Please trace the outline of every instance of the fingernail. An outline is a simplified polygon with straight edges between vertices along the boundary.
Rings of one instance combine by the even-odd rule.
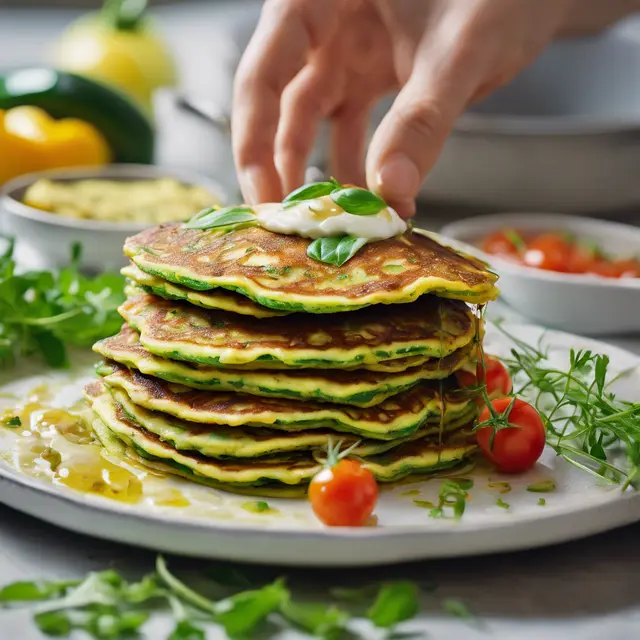
[[[414,162],[406,155],[402,153],[396,153],[388,158],[379,170],[376,176],[377,184],[376,192],[377,190],[382,197],[389,201],[404,202],[412,201],[420,188],[421,180],[420,172]]]

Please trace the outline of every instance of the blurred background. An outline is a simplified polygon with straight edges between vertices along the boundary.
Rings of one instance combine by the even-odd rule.
[[[463,117],[429,179],[420,198],[435,210],[475,212],[516,210],[572,212],[628,218],[636,212],[640,194],[637,177],[640,171],[640,19],[633,18],[598,38],[556,44],[512,85]],[[262,3],[258,0],[153,0],[148,3],[148,22],[164,53],[146,58],[154,58],[151,86],[143,89],[153,97],[151,110],[156,131],[156,162],[162,165],[204,173],[223,184],[233,200],[237,196],[228,132],[232,79],[236,65],[254,27]],[[133,77],[120,58],[119,45],[108,44],[98,56],[94,42],[87,44],[72,25],[85,24],[87,13],[98,11],[104,4],[99,0],[0,0],[0,71],[43,65],[99,76],[106,69],[115,77],[124,77],[126,86],[135,94],[148,81]],[[321,137],[310,163],[324,168],[325,155]],[[388,106],[389,100],[380,103],[372,120],[375,125]],[[125,0],[124,4],[135,10],[138,0]]]

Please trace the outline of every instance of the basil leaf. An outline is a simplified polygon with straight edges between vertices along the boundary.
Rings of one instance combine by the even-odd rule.
[[[355,215],[360,215],[365,216],[377,214],[387,206],[384,200],[372,192],[365,189],[354,187],[350,187],[333,191],[331,195],[332,200],[346,212]]]
[[[289,592],[283,581],[280,579],[258,590],[241,592],[217,604],[221,612],[215,616],[215,621],[224,627],[227,634],[231,638],[247,636],[251,632],[272,613],[279,610],[284,601],[289,597]]]
[[[308,246],[307,255],[314,260],[336,266],[341,266],[353,257],[366,243],[366,239],[349,236],[341,236],[337,237],[325,237],[316,239]]]
[[[183,620],[178,622],[172,633],[168,638],[168,640],[207,640],[204,632],[201,628],[197,627],[187,620]]]
[[[288,597],[281,605],[280,614],[289,622],[312,635],[330,640],[339,637],[349,617],[346,613],[334,606],[328,606],[317,603],[295,603]]]
[[[53,582],[35,581],[33,582],[16,582],[8,585],[0,590],[0,602],[18,602],[43,600],[60,596],[67,588],[78,585],[79,581],[67,581]]]
[[[53,611],[38,614],[34,616],[34,620],[39,629],[44,633],[50,636],[59,637],[67,637],[71,632],[72,628],[72,624],[68,614],[62,611]]]
[[[184,224],[184,228],[205,230],[233,226],[254,221],[256,217],[252,209],[248,207],[229,207],[222,209],[209,211],[205,215],[197,214],[188,222]]]
[[[300,202],[301,201],[317,198],[331,194],[335,190],[340,187],[339,183],[331,182],[318,182],[305,185],[295,190],[283,199],[283,204]]]
[[[406,581],[402,581],[382,585],[375,602],[368,612],[367,617],[378,627],[387,628],[414,617],[419,612],[418,590],[416,584]]]

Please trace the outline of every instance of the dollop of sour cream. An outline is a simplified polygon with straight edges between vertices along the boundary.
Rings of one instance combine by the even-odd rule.
[[[292,205],[286,206],[280,203],[265,203],[254,207],[258,222],[264,229],[277,233],[300,236],[313,239],[346,235],[363,238],[370,242],[386,239],[402,234],[407,230],[407,223],[390,207],[386,207],[376,214],[364,216],[347,213],[327,195],[316,199],[302,201]]]

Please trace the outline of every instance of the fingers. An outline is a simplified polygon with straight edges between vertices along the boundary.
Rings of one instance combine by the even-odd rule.
[[[282,199],[282,187],[274,161],[275,139],[279,122],[281,97],[286,86],[304,66],[311,51],[332,35],[337,25],[337,13],[331,5],[337,5],[339,0],[325,0],[321,3],[311,0],[270,0],[265,5],[257,28],[237,71],[234,87],[233,110],[233,150],[240,186],[247,202],[276,201]]]
[[[348,103],[343,105],[333,114],[331,136],[331,174],[343,184],[365,185],[364,159],[367,137],[370,107],[370,103],[357,101],[357,103]]]
[[[403,216],[408,217],[415,213],[415,199],[424,178],[435,162],[457,118],[462,112],[477,89],[478,79],[483,77],[484,58],[460,47],[460,41],[455,38],[439,39],[437,47],[435,37],[428,45],[420,48],[410,77],[374,135],[367,159],[367,183]],[[427,33],[423,42],[428,42],[432,34]]]
[[[281,180],[284,195],[289,193],[304,183],[304,174],[308,157],[317,135],[319,121],[333,110],[343,91],[343,83],[339,80],[344,74],[337,72],[331,55],[326,53],[304,68],[286,89],[282,99],[280,121],[275,144],[275,164]]]

